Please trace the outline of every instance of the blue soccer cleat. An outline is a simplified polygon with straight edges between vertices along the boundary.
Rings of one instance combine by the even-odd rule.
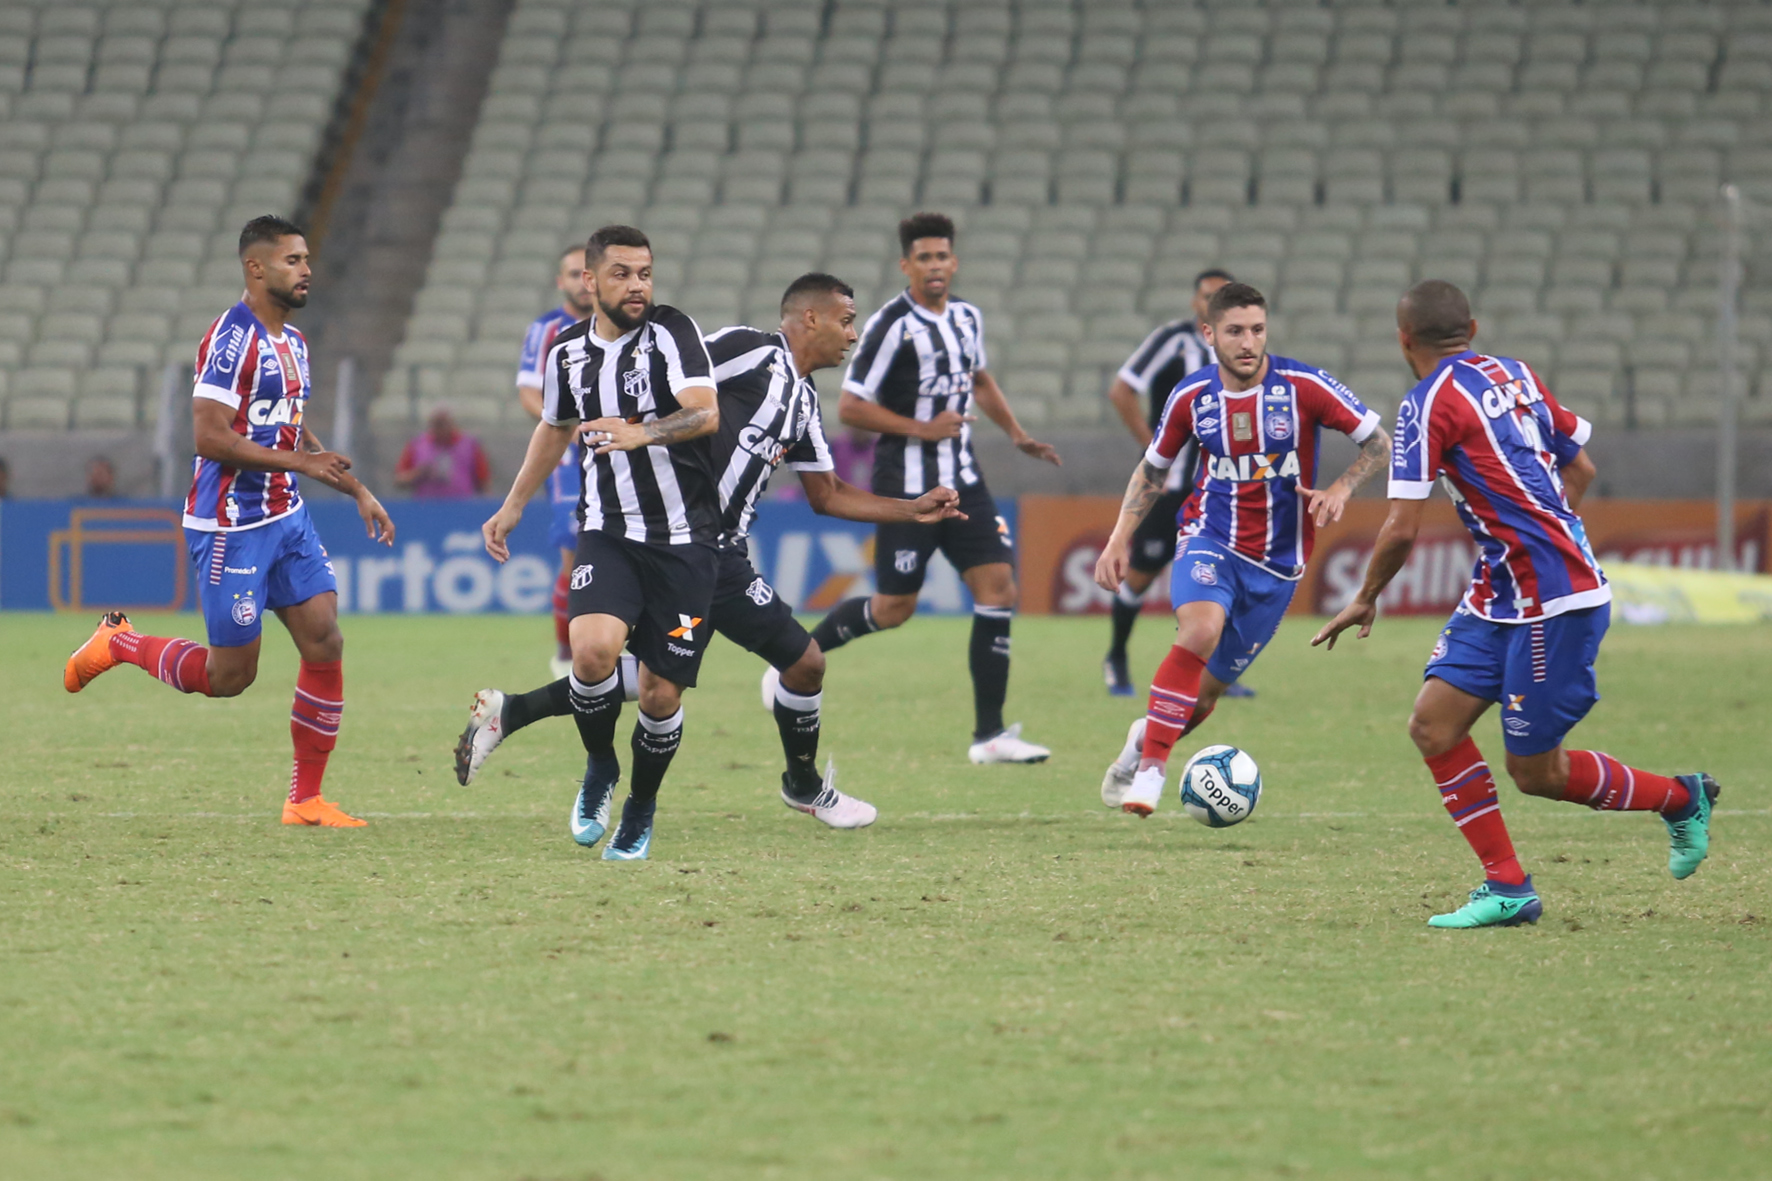
[[[651,801],[641,808],[630,794],[624,805],[621,822],[602,854],[602,860],[632,861],[648,859],[650,841],[652,836],[655,801]]]
[[[1675,776],[1691,793],[1691,802],[1679,818],[1662,816],[1670,837],[1669,868],[1673,877],[1682,881],[1695,873],[1708,854],[1710,820],[1716,800],[1720,794],[1720,787],[1708,773]]]
[[[1519,886],[1493,881],[1486,881],[1470,893],[1470,900],[1456,911],[1433,916],[1428,921],[1429,925],[1438,928],[1466,929],[1484,927],[1509,927],[1524,924],[1536,924],[1542,914],[1542,906],[1528,874],[1525,882]]]
[[[601,761],[594,756],[587,757],[586,771],[570,817],[570,828],[573,839],[582,846],[588,848],[595,846],[607,831],[610,818],[612,793],[620,778],[620,762],[611,754]]]
[[[1256,696],[1256,690],[1238,681],[1227,687],[1223,696],[1234,698],[1252,698]]]
[[[1116,656],[1111,654],[1104,659],[1102,667],[1104,680],[1110,696],[1119,697],[1130,697],[1136,695],[1136,690],[1130,678],[1128,660],[1124,654]]]

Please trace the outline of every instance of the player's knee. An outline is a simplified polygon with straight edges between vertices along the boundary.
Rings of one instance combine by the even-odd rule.
[[[821,691],[826,667],[826,657],[815,641],[811,641],[803,655],[791,666],[782,672],[781,683],[791,692],[805,696],[813,695]]]
[[[344,647],[342,631],[335,625],[329,632],[306,642],[302,647],[301,654],[304,660],[317,663],[328,663],[342,660]]]
[[[1442,721],[1426,717],[1419,713],[1411,713],[1408,725],[1409,736],[1424,757],[1433,757],[1446,752],[1456,746],[1461,737],[1452,733],[1452,728]]]
[[[678,710],[681,704],[682,687],[671,682],[655,678],[649,682],[642,680],[639,699],[640,709],[655,719],[667,718]]]

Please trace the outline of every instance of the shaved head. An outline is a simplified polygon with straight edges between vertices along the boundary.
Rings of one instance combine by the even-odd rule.
[[[1397,316],[1399,327],[1421,345],[1433,348],[1468,344],[1471,336],[1472,315],[1468,298],[1458,287],[1446,281],[1429,279],[1412,286],[1399,302]]]

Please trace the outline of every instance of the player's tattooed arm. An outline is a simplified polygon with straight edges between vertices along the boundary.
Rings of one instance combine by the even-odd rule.
[[[1097,585],[1111,592],[1117,590],[1129,566],[1131,537],[1161,494],[1168,473],[1144,457],[1131,477],[1115,527],[1099,558],[1095,571]]]
[[[719,417],[716,392],[713,387],[693,386],[678,393],[679,410],[647,423],[632,423],[616,418],[600,418],[585,423],[579,428],[587,445],[592,447],[596,454],[632,450],[646,446],[668,446],[714,433],[718,429]]]
[[[1352,493],[1376,472],[1389,466],[1391,439],[1382,428],[1376,428],[1361,445],[1360,453],[1346,471],[1325,490],[1307,488],[1302,482],[1297,485],[1297,491],[1304,498],[1306,507],[1318,528],[1339,520]]]

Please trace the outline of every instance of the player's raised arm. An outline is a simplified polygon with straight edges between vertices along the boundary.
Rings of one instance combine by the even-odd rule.
[[[973,396],[980,409],[1009,436],[1012,443],[1023,453],[1061,467],[1063,461],[1054,447],[1036,440],[1021,427],[1000,387],[988,371],[980,368],[974,375]]]

